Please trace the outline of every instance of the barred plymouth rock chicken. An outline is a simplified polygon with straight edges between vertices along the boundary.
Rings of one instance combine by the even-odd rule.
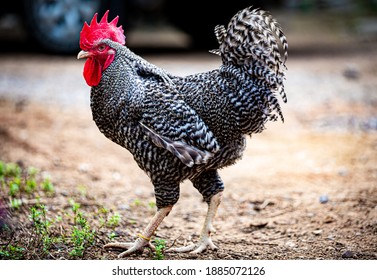
[[[212,224],[225,187],[217,170],[231,165],[241,158],[245,147],[245,136],[264,131],[266,122],[283,118],[277,94],[286,102],[283,84],[288,45],[285,37],[277,21],[264,11],[248,7],[235,14],[227,26],[215,26],[215,34],[219,43],[219,49],[211,51],[221,57],[222,65],[213,71],[182,77],[175,76],[152,64],[135,54],[125,46],[125,38],[122,27],[117,27],[118,17],[108,23],[108,11],[98,23],[96,13],[90,24],[85,23],[80,35],[80,46],[82,50],[77,58],[87,58],[84,68],[84,77],[91,90],[91,106],[93,118],[99,129],[105,136],[130,151],[138,165],[149,176],[154,187],[157,208],[157,212],[143,232],[139,234],[134,243],[110,243],[104,247],[124,250],[119,257],[143,250],[145,246],[151,246],[150,239],[161,222],[169,214],[180,195],[180,183],[186,179],[190,180],[208,204],[208,211],[198,244],[179,248],[173,248],[169,251],[202,253],[206,248],[217,249],[211,240]]]

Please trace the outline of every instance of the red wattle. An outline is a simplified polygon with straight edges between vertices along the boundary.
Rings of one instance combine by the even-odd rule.
[[[83,73],[83,75],[87,83],[90,87],[97,86],[100,82],[102,74],[102,67],[99,62],[95,59],[91,57],[89,57],[85,63]]]

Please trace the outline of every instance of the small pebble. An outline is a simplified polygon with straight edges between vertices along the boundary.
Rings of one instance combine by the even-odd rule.
[[[296,244],[295,243],[291,241],[287,241],[285,244],[286,247],[292,248],[296,247]]]
[[[328,202],[329,200],[328,196],[326,195],[321,195],[319,199],[320,203],[324,204]]]
[[[335,238],[335,236],[333,235],[328,235],[327,238],[329,240],[334,240]]]
[[[78,167],[78,170],[83,173],[85,173],[89,171],[90,167],[88,163],[80,163]]]
[[[342,254],[342,258],[353,258],[354,257],[354,253],[351,251],[348,250],[346,251]]]
[[[359,68],[358,70],[355,66],[349,65],[345,70],[344,68],[343,74],[346,78],[354,80],[358,79],[360,77],[360,73]]]
[[[326,216],[324,220],[322,221],[325,223],[331,223],[335,221],[335,218],[331,216]]]
[[[323,231],[324,230],[318,229],[320,230],[314,230],[312,233],[315,235],[321,235]]]
[[[121,178],[121,174],[118,172],[113,172],[112,174],[112,178],[115,180],[120,180]]]

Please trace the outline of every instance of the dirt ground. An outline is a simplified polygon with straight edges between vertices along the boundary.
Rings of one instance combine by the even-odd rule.
[[[247,149],[242,160],[235,165],[220,171],[226,187],[215,223],[216,232],[212,237],[219,250],[206,252],[200,255],[165,253],[166,259],[377,259],[377,63],[375,51],[362,52],[347,52],[335,55],[297,56],[289,59],[286,90],[289,104],[283,106],[286,122],[269,123],[266,131],[249,139]],[[117,241],[133,241],[156,211],[149,203],[154,201],[153,188],[147,176],[139,169],[129,153],[106,139],[98,130],[91,118],[89,107],[89,89],[84,83],[81,72],[83,64],[70,58],[35,55],[3,56],[0,61],[0,160],[35,167],[50,174],[57,194],[43,199],[51,215],[69,207],[68,197],[77,196],[83,210],[89,212],[98,204],[122,215],[120,225],[115,229]],[[167,247],[198,240],[207,207],[191,184],[185,181],[181,188],[181,198],[157,231],[155,236],[167,240]],[[205,54],[146,56],[150,61],[176,74],[181,75],[211,69],[220,63],[215,57]],[[108,234],[111,229],[102,232],[96,245],[83,258],[115,259],[118,252],[105,251],[101,246],[109,241]],[[150,252],[133,256],[129,259],[151,259]],[[79,186],[85,186],[85,195],[78,196]],[[70,225],[62,223],[62,228]]]

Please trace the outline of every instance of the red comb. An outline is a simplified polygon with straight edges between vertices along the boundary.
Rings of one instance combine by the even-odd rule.
[[[125,37],[124,32],[122,26],[117,27],[118,19],[119,21],[119,16],[115,17],[111,22],[108,22],[108,18],[109,10],[107,10],[101,20],[97,23],[97,18],[98,14],[96,13],[93,17],[89,26],[86,21],[80,33],[80,48],[84,50],[91,48],[98,41],[104,39],[110,39],[123,45],[125,44]]]

